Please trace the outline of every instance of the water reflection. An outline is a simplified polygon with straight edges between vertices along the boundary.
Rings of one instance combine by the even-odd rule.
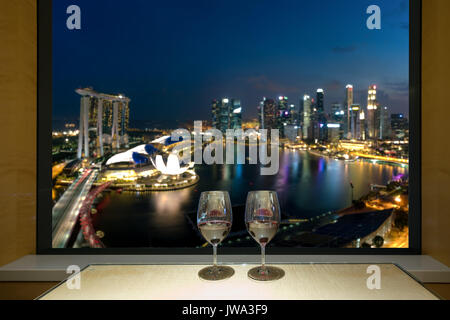
[[[202,191],[217,190],[229,191],[233,206],[243,206],[248,192],[254,190],[277,190],[283,217],[309,218],[330,211],[334,211],[349,206],[351,202],[351,192],[350,181],[354,186],[354,197],[358,198],[370,192],[370,184],[385,184],[399,174],[408,174],[407,169],[399,166],[372,163],[367,161],[347,162],[315,156],[303,151],[280,151],[280,172],[274,176],[260,176],[260,165],[206,165],[196,166],[196,170],[200,177],[199,183],[189,188],[175,191],[146,193],[141,194],[129,193],[118,194],[114,192],[108,195],[108,205],[100,209],[95,222],[97,227],[105,232],[104,242],[109,247],[172,246],[196,246],[199,240],[195,230],[195,222],[188,217],[195,217],[199,196]]]

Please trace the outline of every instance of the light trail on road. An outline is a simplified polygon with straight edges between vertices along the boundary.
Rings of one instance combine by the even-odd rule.
[[[80,210],[85,199],[97,177],[99,171],[95,170],[89,170],[86,177],[83,178],[79,181],[74,182],[74,187],[68,195],[70,199],[66,206],[58,209],[64,211],[59,213],[60,218],[53,230],[52,241],[52,248],[65,248],[75,225],[77,221]]]

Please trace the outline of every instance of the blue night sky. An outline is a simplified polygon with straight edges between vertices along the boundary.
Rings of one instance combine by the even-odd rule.
[[[73,120],[79,117],[79,97],[73,90],[88,86],[105,93],[122,93],[131,98],[131,119],[170,123],[171,118],[184,121],[211,119],[210,103],[213,98],[229,97],[241,100],[244,119],[256,117],[256,107],[263,97],[274,98],[285,94],[297,107],[303,94],[315,95],[317,88],[324,88],[326,111],[335,102],[343,103],[346,83],[355,85],[355,102],[366,106],[367,91],[369,84],[378,84],[378,102],[389,107],[393,113],[408,113],[408,68],[409,62],[408,1],[404,0],[195,0],[55,0],[53,6],[53,114],[55,120]],[[82,12],[82,30],[68,30],[66,26],[66,8],[73,4],[79,5]],[[366,8],[373,3],[381,7],[382,30],[368,30],[366,26]]]

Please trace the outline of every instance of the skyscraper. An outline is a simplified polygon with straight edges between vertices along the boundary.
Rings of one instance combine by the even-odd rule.
[[[380,140],[388,139],[390,136],[390,122],[388,108],[384,106],[380,107],[379,108],[379,132],[378,136]]]
[[[308,95],[304,95],[303,100],[302,106],[303,114],[303,139],[306,140],[311,139],[311,111],[311,97]]]
[[[278,112],[277,123],[277,127],[280,131],[280,136],[284,138],[284,127],[289,124],[290,120],[290,112],[288,102],[288,97],[284,96],[280,96],[278,99]]]
[[[265,129],[265,123],[264,108],[264,104],[266,99],[265,96],[261,102],[260,102],[258,107],[257,108],[257,112],[258,116],[257,117],[259,125],[259,129]]]
[[[333,103],[331,107],[331,118],[336,122],[342,123],[344,119],[344,114],[345,114],[343,109],[342,104],[338,103]]]
[[[213,100],[211,105],[212,111],[212,121],[213,127],[225,133],[227,129],[242,129],[242,110],[240,100],[234,99],[224,98],[220,100],[216,99]]]
[[[230,129],[242,129],[242,109],[240,100],[233,99],[232,101],[231,108],[232,106],[231,113]]]
[[[214,128],[218,128],[219,130],[220,114],[220,108],[221,104],[220,104],[219,100],[215,99],[211,102],[212,120],[212,127]]]
[[[378,104],[376,99],[377,87],[373,85],[369,87],[368,93],[367,116],[367,120],[366,122],[367,126],[368,138],[372,140],[376,140],[378,138],[379,126],[378,127],[379,119]]]
[[[129,116],[129,105],[130,99],[122,95],[114,95],[99,93],[90,88],[74,90],[81,96],[80,113],[79,139],[77,157],[81,158],[84,153],[84,157],[90,157],[90,146],[91,144],[89,134],[90,129],[94,129],[96,133],[95,150],[96,155],[104,156],[104,146],[105,142],[111,145],[111,149],[118,150],[122,145],[126,145],[128,140],[127,135]],[[104,134],[105,129],[110,129],[111,139],[106,139],[108,134]]]
[[[318,137],[317,138],[321,141],[326,141],[328,138],[328,132],[327,119],[325,115],[324,104],[324,90],[322,89],[317,89],[316,114],[316,119],[317,123],[316,125],[319,131],[318,133]]]
[[[316,104],[317,113],[319,114],[323,114],[324,112],[324,90],[322,89],[317,89],[316,96],[317,99]]]
[[[350,116],[350,134],[352,139],[360,139],[360,118],[361,108],[359,104],[353,104],[351,107],[349,112]]]
[[[292,125],[297,125],[298,123],[298,113],[294,104],[290,104],[289,107],[289,124]]]
[[[354,99],[353,85],[349,84],[346,87],[346,97],[344,105],[344,136],[347,138],[351,138],[351,134],[350,125],[351,124],[350,117],[351,106],[353,105]]]
[[[405,114],[392,114],[391,117],[391,135],[394,140],[402,140],[408,137],[408,132],[409,128],[408,119],[403,115]]]
[[[123,136],[127,131],[128,133],[129,123],[129,114],[130,116],[129,104],[127,101],[123,101],[119,106],[119,120],[118,118],[119,124],[119,131]]]
[[[359,131],[360,131],[359,135],[359,139],[365,141],[366,139],[367,134],[366,131],[366,119],[364,110],[361,110],[360,113],[359,119],[360,127]]]
[[[272,99],[268,99],[264,98],[262,102],[261,101],[259,109],[260,119],[260,128],[263,129],[276,129],[277,127],[277,118],[278,114],[277,110],[277,106],[274,100]]]

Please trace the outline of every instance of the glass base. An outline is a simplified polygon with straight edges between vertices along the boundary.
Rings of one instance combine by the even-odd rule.
[[[215,267],[213,266],[209,266],[211,267],[202,268],[204,269],[200,270],[198,274],[200,278],[206,280],[211,281],[215,281],[227,279],[233,276],[235,272],[233,268],[225,266],[219,266]]]
[[[263,270],[261,266],[260,265],[259,267],[252,268],[252,269],[248,271],[248,277],[254,280],[261,281],[269,281],[278,280],[284,277],[285,273],[282,269],[276,267],[266,266]]]

